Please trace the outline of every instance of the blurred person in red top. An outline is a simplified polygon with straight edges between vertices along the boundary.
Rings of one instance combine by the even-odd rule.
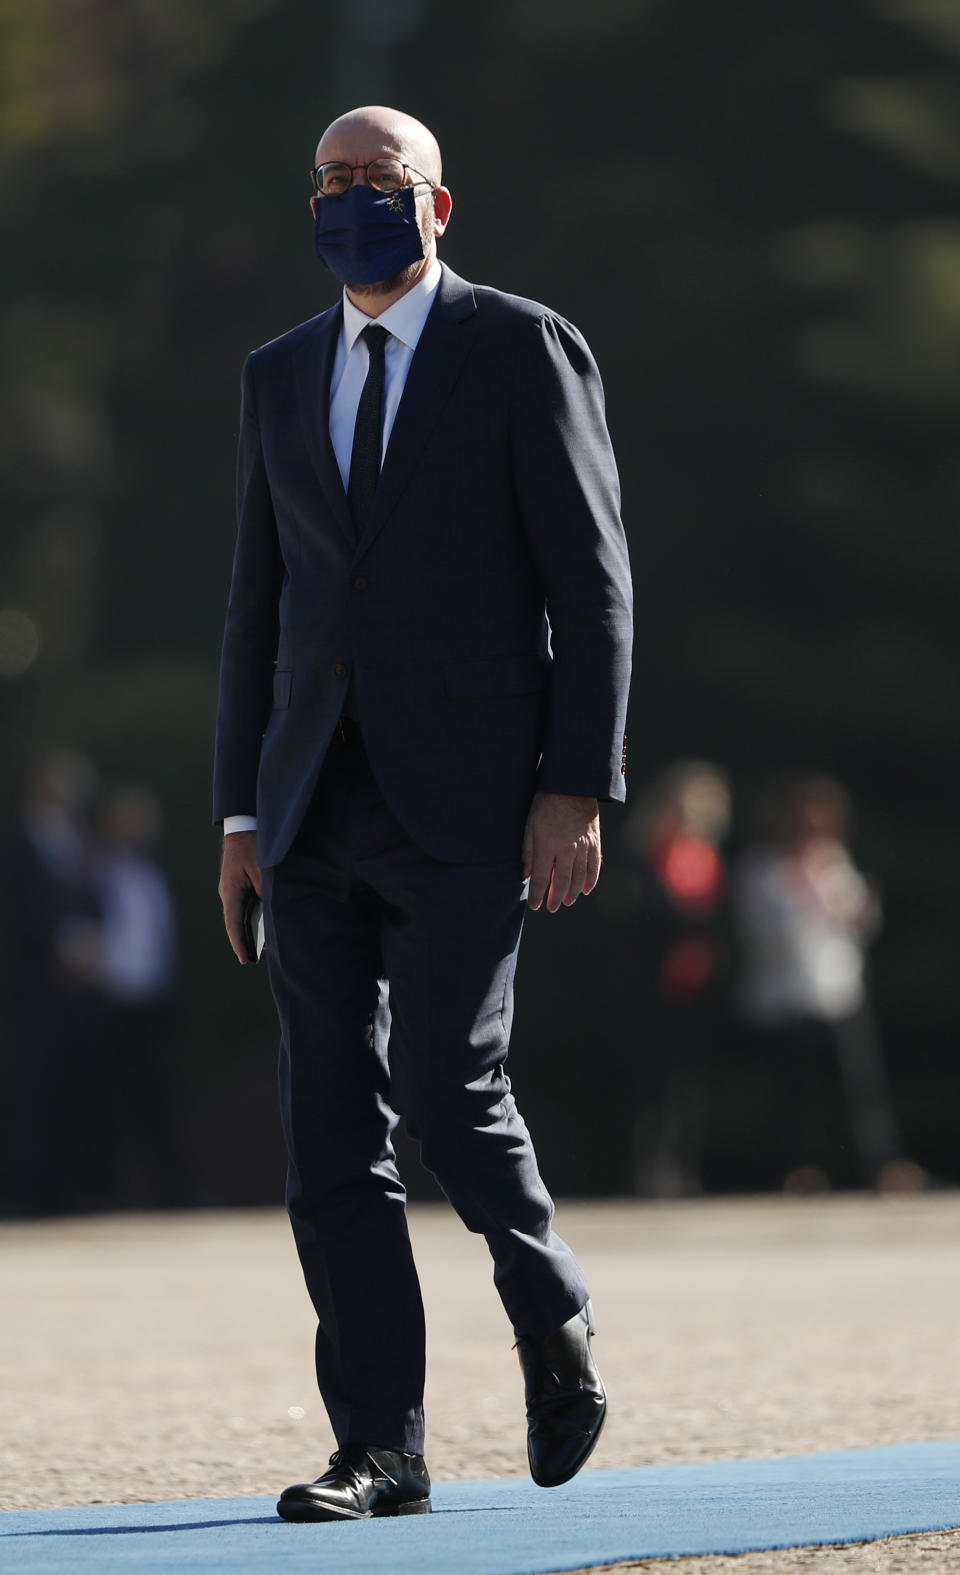
[[[626,822],[621,847],[623,864],[614,895],[628,948],[626,965],[631,991],[637,991],[642,1006],[630,1014],[641,1026],[640,1043],[630,1043],[628,1072],[636,1111],[632,1134],[631,1185],[640,1196],[681,1196],[699,1193],[706,1071],[714,1029],[717,982],[721,972],[725,871],[720,849],[729,827],[731,804],[728,780],[714,764],[689,760],[669,766],[649,786]]]
[[[739,1009],[763,1055],[768,1073],[772,1123],[786,1192],[817,1192],[833,1184],[872,1184],[883,1190],[909,1190],[922,1184],[922,1173],[905,1160],[866,987],[866,953],[882,922],[879,894],[856,867],[847,848],[852,810],[846,790],[830,777],[792,775],[773,779],[758,793],[752,816],[753,838],[738,860],[733,881],[733,904],[740,945]]]

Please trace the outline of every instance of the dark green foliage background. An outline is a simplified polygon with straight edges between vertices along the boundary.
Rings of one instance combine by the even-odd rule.
[[[38,744],[65,739],[91,752],[108,780],[152,784],[168,809],[167,861],[179,903],[185,950],[185,1007],[178,1065],[186,1122],[204,1139],[205,1196],[233,1200],[276,1197],[281,1169],[272,1106],[274,1023],[263,977],[238,973],[220,935],[208,785],[218,649],[233,533],[232,478],[239,370],[245,351],[331,303],[335,291],[312,257],[307,172],[319,130],[352,103],[396,102],[438,131],[456,211],[441,254],[466,276],[547,301],[585,330],[604,373],[638,591],[637,673],[629,732],[633,784],[678,754],[712,757],[730,769],[740,804],[771,770],[810,766],[841,776],[859,804],[858,859],[882,881],[889,919],[874,958],[876,1000],[910,1150],[937,1175],[957,1180],[960,830],[957,823],[956,507],[960,496],[960,9],[954,0],[685,0],[606,0],[451,7],[434,0],[360,0],[348,9],[297,0],[145,0],[123,7],[52,0],[35,15],[0,5],[0,130],[3,146],[0,450],[4,473],[0,605],[26,610],[44,637],[40,657],[23,676],[0,678],[3,813],[13,813],[20,769]],[[596,901],[558,919],[535,918],[525,944],[514,1059],[518,1085],[555,1187],[588,1192],[623,1186],[623,1100],[616,1065],[642,1034],[611,974],[613,924]],[[713,1186],[751,1186],[751,1086],[730,1036],[714,1070],[708,1179]],[[586,1103],[596,1119],[576,1151],[568,1136]]]

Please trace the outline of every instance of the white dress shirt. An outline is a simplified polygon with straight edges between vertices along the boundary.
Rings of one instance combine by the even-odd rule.
[[[414,352],[435,299],[442,271],[437,259],[411,289],[376,318],[367,317],[343,292],[343,324],[335,355],[330,386],[329,433],[345,491],[347,489],[357,411],[369,364],[369,353],[361,331],[372,322],[388,330],[389,336],[385,348],[385,374],[382,455],[385,455]],[[224,818],[224,834],[257,829],[254,815],[232,815]]]

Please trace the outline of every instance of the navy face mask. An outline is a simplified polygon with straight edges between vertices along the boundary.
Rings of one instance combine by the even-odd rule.
[[[378,283],[393,277],[424,256],[423,245],[415,214],[415,194],[413,186],[406,186],[393,193],[382,193],[369,186],[355,183],[346,193],[314,199],[315,248],[320,261],[343,283],[362,285]]]

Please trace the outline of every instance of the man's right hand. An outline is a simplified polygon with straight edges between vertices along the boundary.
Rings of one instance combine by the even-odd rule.
[[[262,895],[262,877],[257,858],[256,831],[232,832],[224,836],[219,889],[227,934],[233,951],[242,965],[249,961],[245,948],[241,920],[244,895],[249,887],[253,886],[258,895]]]

